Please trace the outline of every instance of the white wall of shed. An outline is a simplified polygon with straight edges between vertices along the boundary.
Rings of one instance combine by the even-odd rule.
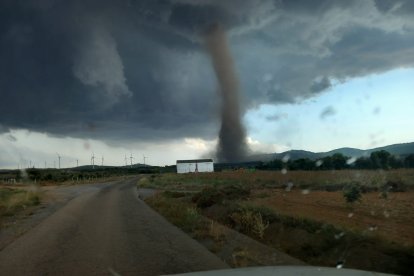
[[[186,173],[195,172],[196,168],[198,169],[198,172],[212,172],[214,171],[214,167],[213,162],[203,162],[197,163],[197,167],[195,161],[194,163],[177,163],[177,173]]]

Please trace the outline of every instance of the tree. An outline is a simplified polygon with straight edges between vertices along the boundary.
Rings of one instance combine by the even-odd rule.
[[[414,154],[411,154],[407,156],[404,161],[405,167],[412,168],[414,168]]]
[[[296,160],[295,160],[290,163],[289,164],[289,168],[292,170],[311,170],[315,169],[315,162],[311,160],[308,158],[301,158]]]
[[[322,163],[320,167],[322,169],[333,169],[332,158],[331,156],[327,156],[323,158],[322,159]]]
[[[334,153],[336,154],[332,155],[332,165],[333,169],[339,170],[342,169],[346,168],[347,166],[346,162],[348,158],[342,154],[340,153]]]
[[[373,168],[380,169],[389,169],[390,165],[390,161],[391,155],[390,153],[384,150],[379,150],[381,151],[376,151],[371,153],[370,158],[372,162]]]
[[[355,163],[355,167],[358,169],[370,169],[374,166],[372,166],[372,162],[370,158],[362,157],[361,157],[357,159]]]
[[[402,159],[398,157],[396,157],[392,155],[391,155],[388,160],[389,167],[393,169],[401,168],[404,167],[404,163]]]
[[[273,160],[267,164],[269,168],[274,169],[280,170],[281,169],[284,167],[284,164],[282,160],[278,159],[275,159]]]

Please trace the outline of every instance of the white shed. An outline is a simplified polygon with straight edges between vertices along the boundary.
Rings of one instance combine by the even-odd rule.
[[[193,160],[177,160],[176,163],[177,173],[183,173],[202,172],[214,172],[214,167],[213,160],[211,159],[197,159]]]

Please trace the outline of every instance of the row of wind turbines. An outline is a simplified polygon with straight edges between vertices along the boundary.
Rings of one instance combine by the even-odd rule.
[[[18,169],[23,169],[26,167],[27,169],[31,168],[35,168],[35,162],[32,162],[32,160],[28,160],[29,161],[27,164],[27,159],[23,161],[26,161],[26,165],[27,166],[18,164]],[[128,166],[128,161],[130,161],[130,165],[132,168],[133,162],[135,158],[131,153],[129,157],[125,154],[125,166]],[[56,153],[57,156],[58,166],[56,166],[56,160],[53,161],[53,167],[56,168],[61,169],[61,164],[62,156],[58,153]],[[91,162],[90,164],[95,168],[97,156],[96,157],[94,153],[92,153],[90,161]],[[143,156],[143,164],[146,165],[146,159],[150,159],[144,155]],[[104,164],[104,157],[102,154],[101,159],[101,166],[105,165]],[[80,166],[79,165],[79,159],[75,159],[76,163],[76,167]],[[47,168],[47,163],[45,160],[44,164],[44,168]]]
[[[128,166],[128,159],[129,159],[131,168],[133,164],[133,159],[135,159],[135,157],[133,157],[132,152],[129,157],[130,158],[128,158],[126,154],[125,155],[125,159],[124,157],[125,162],[125,166]],[[143,165],[146,165],[146,159],[147,159],[149,158],[144,155],[143,156]]]
[[[132,167],[133,163],[133,159],[135,159],[135,157],[131,153],[129,157],[125,154],[125,159],[124,157],[125,162],[125,166],[128,166],[128,159],[130,162],[130,167]],[[95,165],[95,161],[96,157],[94,153],[92,153],[91,158],[91,164],[93,167],[93,169]],[[144,155],[143,156],[143,164],[146,165],[146,160],[150,158]],[[101,166],[103,166],[104,162],[104,156],[102,156],[101,161]]]

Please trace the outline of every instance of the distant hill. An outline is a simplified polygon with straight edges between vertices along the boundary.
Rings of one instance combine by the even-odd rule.
[[[124,166],[105,166],[97,165],[91,166],[93,165],[87,165],[75,167],[74,167],[70,169],[80,171],[84,170],[88,171],[92,169],[99,169],[118,168],[136,168],[151,167],[150,165],[137,163],[135,164]]]
[[[308,158],[314,160],[335,154],[336,153],[340,153],[346,156],[358,158],[365,155],[370,155],[373,151],[385,150],[394,155],[403,157],[410,154],[414,154],[414,142],[408,143],[396,144],[364,150],[359,149],[355,148],[347,148],[347,147],[336,149],[326,152],[313,152],[301,150],[292,150],[280,153],[264,154],[258,154],[250,156],[248,160],[252,160],[269,161],[275,159],[281,159],[286,156],[289,156],[289,159],[294,160],[302,158]]]
[[[323,153],[318,153],[322,156],[319,157],[323,157],[332,155],[336,153],[340,153],[346,156],[359,157],[364,156],[362,155],[367,154],[368,151],[354,148],[350,148],[344,147],[346,148],[341,148],[333,150]],[[373,151],[375,151],[374,149]]]

